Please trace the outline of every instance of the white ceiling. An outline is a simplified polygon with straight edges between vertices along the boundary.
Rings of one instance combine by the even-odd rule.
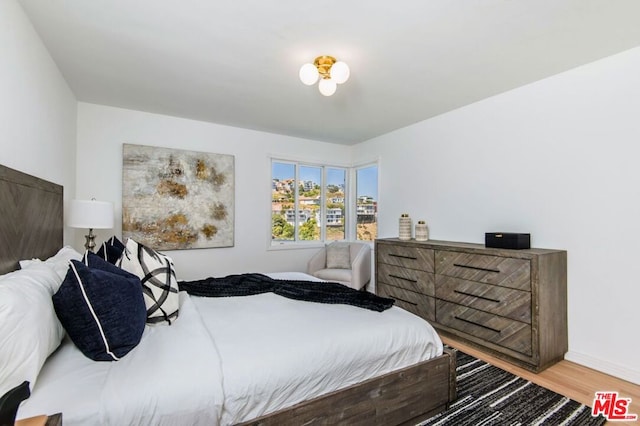
[[[354,144],[502,92],[640,45],[640,0],[425,0],[365,1],[327,0],[314,2],[302,0],[19,0],[79,101],[133,109],[342,144]],[[325,53],[349,63],[352,77],[331,98],[320,95],[316,87],[304,86],[298,79],[299,66]]]

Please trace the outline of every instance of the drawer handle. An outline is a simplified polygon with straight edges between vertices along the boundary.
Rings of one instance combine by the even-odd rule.
[[[456,263],[454,263],[454,266],[459,267],[476,270],[488,272],[500,273],[501,271],[499,270],[487,268],[478,267],[469,265],[465,265]]]
[[[406,255],[402,255],[390,253],[389,256],[413,260],[417,260],[417,257],[408,256]]]
[[[414,306],[417,306],[417,303],[412,302],[399,298],[395,296],[392,296],[392,298],[398,301],[410,304]]]
[[[389,274],[389,278],[390,277],[398,279],[403,280],[410,282],[416,283],[419,281],[413,279],[407,278],[392,274]]]
[[[455,319],[474,325],[497,333],[501,333],[501,330],[496,329],[479,323],[469,320],[456,316],[454,316]]]
[[[454,290],[453,289],[454,293],[462,294],[462,295],[474,297],[488,301],[490,301],[496,303],[501,303],[501,301],[496,299],[489,298],[484,296],[477,295],[458,290]]]

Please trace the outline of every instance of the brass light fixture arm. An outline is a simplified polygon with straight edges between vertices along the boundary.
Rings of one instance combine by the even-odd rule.
[[[314,63],[322,79],[330,79],[330,70],[333,65],[336,61],[335,57],[325,55],[315,58]]]

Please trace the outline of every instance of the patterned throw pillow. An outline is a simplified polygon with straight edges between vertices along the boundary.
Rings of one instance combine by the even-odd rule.
[[[178,317],[179,305],[179,292],[173,261],[169,257],[139,243],[129,237],[121,257],[116,265],[138,276],[142,283],[143,293],[147,311],[147,324],[170,324]]]
[[[56,313],[70,338],[85,356],[96,361],[117,361],[128,353],[139,343],[145,328],[146,311],[139,278],[101,259],[92,253],[88,253],[83,262],[71,260],[68,272],[58,291],[52,298]]]
[[[326,247],[326,269],[351,269],[350,248],[349,244],[341,243],[332,243]]]
[[[96,253],[99,257],[108,262],[115,265],[121,256],[124,250],[125,246],[116,236],[112,236],[109,240],[105,241],[100,247],[97,253]]]

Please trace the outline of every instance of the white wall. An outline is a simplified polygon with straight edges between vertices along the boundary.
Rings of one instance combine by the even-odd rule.
[[[568,253],[568,287],[569,351],[567,358],[640,384],[640,352],[638,304],[640,297],[640,250],[638,246],[640,229],[640,47],[393,132],[355,146],[355,158],[376,153],[381,157],[379,232],[381,237],[398,236],[398,216],[407,211],[415,220],[426,219],[433,239],[482,243],[486,231],[530,232],[535,247],[567,249]]]
[[[98,244],[114,233],[121,237],[122,143],[156,146],[235,155],[235,246],[231,248],[200,249],[168,252],[174,260],[179,278],[188,280],[243,272],[306,271],[306,261],[319,249],[297,250],[268,250],[270,235],[270,154],[298,160],[348,164],[350,148],[345,146],[295,138],[190,120],[79,102],[78,107],[77,198],[94,198],[114,202],[116,207],[116,229],[112,231],[98,231]],[[81,248],[84,240],[79,238],[74,246]]]
[[[28,173],[64,186],[66,205],[75,191],[76,99],[20,6],[13,0],[1,0],[0,5],[0,164]],[[65,233],[65,241],[71,241],[71,235],[68,229]]]

